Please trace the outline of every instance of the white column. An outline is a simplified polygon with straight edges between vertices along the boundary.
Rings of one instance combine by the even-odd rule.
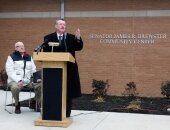
[[[61,19],[64,19],[65,16],[63,15],[65,14],[64,9],[64,0],[61,0],[61,11],[60,15]]]

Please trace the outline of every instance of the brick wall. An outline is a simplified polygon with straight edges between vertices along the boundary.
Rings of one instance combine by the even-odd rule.
[[[89,1],[81,0],[65,0],[66,2],[66,10],[71,11],[78,11],[76,10],[83,11],[112,11],[114,10],[118,11],[126,10],[124,11],[133,10],[156,10],[163,9],[165,10],[170,9],[170,1],[168,0],[93,0]]]
[[[133,10],[159,10],[161,9],[166,10],[170,9],[170,1],[168,0],[89,0],[91,1],[85,0],[65,0],[65,10],[68,11],[107,11],[120,10],[118,11],[126,10],[124,11]],[[60,11],[60,0],[16,0],[1,0],[0,3],[0,11],[3,12],[8,11],[6,12],[30,11]]]
[[[108,79],[111,86],[108,91],[108,94],[113,95],[119,95],[123,92],[127,82],[134,81],[137,85],[137,89],[141,97],[142,96],[161,96],[160,91],[160,85],[162,81],[170,79],[170,66],[169,68],[170,60],[170,43],[169,45],[170,37],[170,17],[146,17],[104,18],[81,18],[66,18],[67,24],[67,31],[73,33],[74,33],[75,29],[80,28],[84,42],[84,47],[82,51],[77,53],[77,62],[78,62],[83,94],[84,93],[91,93],[92,91],[91,82],[92,84],[92,79],[103,80]],[[33,49],[39,44],[41,44],[43,40],[43,36],[54,31],[54,22],[55,18],[28,18],[16,19],[0,19],[0,37],[1,35],[0,44],[0,48],[1,54],[0,61],[0,69],[4,68],[5,62],[8,54],[13,51],[15,41],[23,41],[25,44],[28,53],[32,54]],[[89,35],[94,33],[102,33],[112,34],[129,33],[129,34],[136,33],[134,34],[143,33],[166,33],[166,38],[157,40],[156,44],[110,44],[100,43],[99,39],[91,39]],[[156,0],[152,9],[158,9],[163,8],[167,9],[170,4],[166,4],[162,2]],[[71,8],[81,10],[76,4],[72,4],[66,1],[66,9],[71,10]],[[101,3],[100,6],[95,6],[94,10],[108,10]],[[138,8],[133,4],[145,3],[139,2],[125,1],[128,8],[131,9],[127,2],[133,3],[132,6]],[[145,1],[147,3],[145,8],[151,8],[150,3]],[[119,5],[120,9],[121,7],[116,0],[112,7],[117,4]],[[96,1],[92,1],[92,5],[96,3]],[[88,8],[92,10],[92,8],[89,4]],[[79,2],[87,2],[85,1],[80,1],[76,3],[80,4]],[[39,69],[40,64],[36,63]],[[84,6],[81,7],[85,10]],[[110,6],[109,11],[112,8]],[[112,1],[110,0],[110,4]],[[77,6],[74,8],[72,7]]]
[[[22,11],[26,12],[31,11],[33,12],[38,11],[36,12],[41,11],[39,12],[44,11],[60,11],[60,5],[59,1],[61,0],[34,0],[1,0],[0,3],[0,12],[17,12]]]

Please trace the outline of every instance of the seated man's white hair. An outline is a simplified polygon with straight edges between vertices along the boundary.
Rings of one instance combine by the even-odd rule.
[[[15,43],[15,47],[22,45],[24,45],[23,42],[19,41]]]

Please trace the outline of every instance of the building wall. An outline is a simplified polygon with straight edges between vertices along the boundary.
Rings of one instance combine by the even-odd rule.
[[[29,12],[48,11],[59,11],[60,9],[60,5],[59,0],[55,1],[57,0],[1,0],[0,3],[1,3],[0,6],[0,12],[18,12],[20,11],[27,12],[31,11]]]
[[[158,10],[162,9],[165,10],[169,10],[170,8],[169,0],[125,0],[93,0],[89,1],[83,0],[65,0],[65,7],[66,11],[113,11],[113,10],[117,11],[120,10],[118,11],[126,10],[124,11],[133,10]],[[60,0],[35,0],[37,1],[33,0],[1,0],[0,3],[0,11],[3,12],[9,12],[14,11],[12,12],[25,11],[33,11],[31,12],[40,11],[60,11]]]
[[[77,62],[78,62],[83,94],[84,93],[92,93],[92,79],[101,80],[109,80],[110,86],[108,92],[109,95],[121,95],[125,88],[128,82],[133,81],[136,83],[139,96],[161,96],[160,91],[160,85],[162,81],[170,79],[170,66],[169,68],[170,60],[170,43],[169,45],[170,37],[170,16],[153,16],[151,17],[143,16],[111,17],[84,17],[80,15],[79,17],[66,17],[67,25],[67,31],[73,33],[78,28],[80,28],[84,43],[84,47],[82,51],[77,53]],[[0,69],[3,69],[5,64],[6,59],[9,53],[13,51],[15,42],[20,41],[24,42],[28,53],[32,54],[33,48],[34,48],[43,42],[43,36],[54,31],[54,25],[55,17],[27,18],[21,17],[19,18],[0,18],[0,37],[1,35],[0,44],[0,48],[1,54],[0,61]],[[170,10],[170,1],[166,0],[161,1],[159,0],[150,0],[138,1],[130,0],[120,1],[114,0],[101,1],[93,0],[89,2],[81,0],[78,1],[74,0],[71,1],[65,0],[65,12],[84,11],[108,11],[123,11],[127,10],[131,11],[152,10]],[[53,0],[50,1],[44,0],[36,2],[31,0],[27,1],[18,1],[7,0],[9,1],[2,0],[0,3],[0,12],[35,12],[60,11],[60,3]],[[92,38],[92,34],[135,34],[136,36],[139,34],[165,34],[163,38],[153,39],[156,41],[151,44],[137,44],[123,43],[125,44],[105,43],[99,41],[103,38]],[[36,63],[38,68],[40,68],[40,63]],[[128,40],[128,38],[122,39],[120,40]]]
[[[119,11],[126,10],[124,11],[133,10],[153,10],[162,9],[166,10],[169,9],[170,5],[168,3],[170,2],[167,0],[141,0],[143,1],[137,0],[103,0],[94,0],[88,1],[82,0],[76,1],[78,0],[66,0],[66,7],[67,11],[88,11],[108,11]]]

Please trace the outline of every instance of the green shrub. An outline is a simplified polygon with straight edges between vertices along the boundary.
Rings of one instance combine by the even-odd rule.
[[[93,79],[92,82],[92,88],[93,88],[92,92],[96,99],[97,101],[99,98],[99,102],[103,102],[106,95],[107,95],[107,91],[110,85],[108,84],[108,80],[105,81],[101,80],[97,80]]]
[[[167,97],[168,99],[170,96],[170,81],[163,81],[161,84],[161,94]]]
[[[124,91],[122,94],[124,96],[134,97],[140,93],[137,92],[137,88],[135,87],[137,87],[135,83],[135,82],[132,81],[132,82],[127,83]]]

